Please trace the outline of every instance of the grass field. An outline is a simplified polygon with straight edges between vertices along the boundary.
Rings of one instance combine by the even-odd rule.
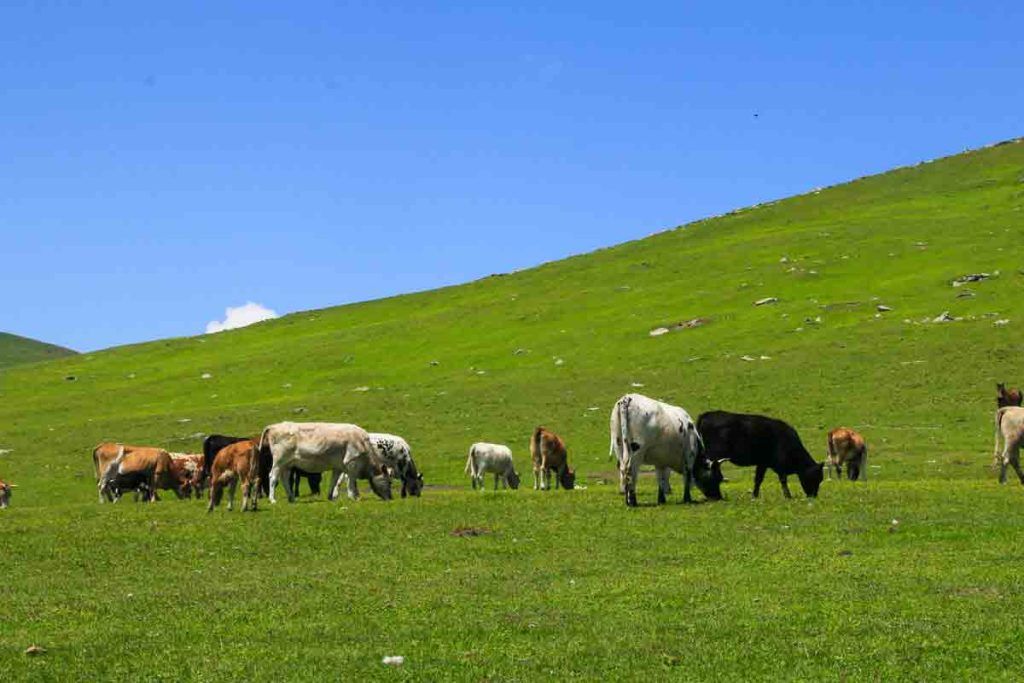
[[[27,363],[33,363],[72,355],[76,352],[69,349],[8,333],[0,332],[0,368]]]
[[[0,476],[20,484],[0,523],[5,575],[0,647],[5,679],[264,680],[367,677],[422,680],[651,679],[1018,679],[1024,664],[1021,632],[1022,486],[999,486],[990,470],[994,381],[1024,382],[1022,239],[1024,235],[1024,144],[1013,142],[744,210],[583,256],[443,290],[306,313],[218,335],[161,341],[0,370]],[[249,433],[282,419],[345,421],[406,436],[430,486],[421,499],[330,503],[308,499],[247,514],[206,513],[201,502],[97,505],[89,452],[105,438],[197,451],[204,432]],[[680,480],[669,505],[654,508],[654,479],[643,479],[638,510],[623,507],[608,454],[608,414],[615,398],[634,390],[684,406],[694,416],[711,407],[769,413],[794,423],[813,454],[823,458],[825,430],[840,423],[861,430],[871,443],[869,483],[825,482],[818,500],[785,500],[770,475],[760,501],[749,500],[752,472],[726,467],[725,502],[682,506]],[[529,491],[527,440],[536,423],[565,436],[584,489],[566,493]],[[468,445],[477,439],[511,444],[528,488],[514,492],[472,492],[462,472]],[[651,337],[651,329],[701,317],[707,324]],[[952,279],[981,271],[993,276],[984,281],[953,288]],[[407,657],[400,669],[382,666],[385,654]],[[485,531],[475,538],[451,535],[461,526]],[[22,654],[31,643],[48,648],[41,657]],[[946,310],[956,321],[929,322]]]

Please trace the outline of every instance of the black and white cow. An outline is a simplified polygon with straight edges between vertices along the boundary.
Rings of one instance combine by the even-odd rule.
[[[639,394],[627,394],[616,402],[610,416],[611,453],[618,462],[620,477],[620,492],[625,494],[626,506],[637,506],[636,487],[640,466],[644,464],[654,465],[659,485],[658,503],[663,504],[670,493],[669,470],[681,473],[684,478],[684,502],[691,502],[691,484],[695,482],[707,498],[716,500],[721,498],[720,487],[720,470],[716,482],[711,464],[704,455],[700,436],[689,414],[682,408],[658,401]]]
[[[703,440],[707,456],[712,462],[713,467],[719,474],[722,462],[728,461],[738,466],[756,466],[752,496],[757,498],[766,471],[771,468],[778,476],[784,495],[788,498],[792,498],[787,482],[788,475],[796,474],[807,497],[816,497],[823,478],[823,463],[816,462],[807,451],[795,429],[784,421],[760,415],[742,414],[720,411],[710,411],[698,416],[697,428]]]
[[[423,476],[418,470],[411,454],[411,450],[406,440],[400,436],[384,433],[369,433],[370,439],[377,450],[379,455],[389,469],[392,476],[397,476],[401,482],[401,497],[405,499],[406,495],[420,496],[423,488]]]

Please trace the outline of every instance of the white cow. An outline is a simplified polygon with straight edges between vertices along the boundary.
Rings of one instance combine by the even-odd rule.
[[[1019,458],[1019,450],[1024,438],[1024,408],[1015,406],[998,408],[995,414],[995,444],[994,457],[995,461],[1000,467],[999,482],[1005,485],[1007,477],[1007,466],[1011,464],[1023,485],[1024,483],[1024,473],[1021,468]],[[1001,456],[999,450],[1000,435],[1004,443]]]
[[[410,447],[406,440],[399,436],[383,433],[370,433],[369,437],[381,458],[391,471],[396,473],[402,483],[401,497],[405,498],[408,494],[420,497],[423,486],[423,478],[412,459]]]
[[[691,502],[690,484],[694,481],[694,468],[697,458],[703,455],[703,443],[690,415],[682,408],[658,401],[639,394],[627,394],[619,399],[614,406],[610,418],[611,453],[618,461],[620,476],[620,492],[625,493],[625,501],[628,506],[637,506],[636,486],[641,464],[649,464],[655,467],[659,487],[657,503],[662,504],[670,492],[669,469],[684,474],[684,502]],[[700,469],[695,481],[708,498],[720,498],[717,487],[705,486],[714,475],[708,462]]]
[[[355,501],[360,497],[356,483],[357,478],[367,479],[374,493],[386,500],[391,499],[391,480],[383,471],[383,465],[366,431],[352,424],[282,422],[265,427],[260,437],[259,448],[269,447],[272,459],[269,480],[269,501],[275,503],[275,490],[279,480],[284,486],[290,503],[296,497],[289,484],[291,469],[296,467],[308,472],[321,472],[332,469],[332,477],[329,497],[334,500],[338,496],[342,474],[346,474],[348,496]]]
[[[465,473],[469,474],[474,490],[479,486],[480,490],[484,491],[484,474],[489,473],[494,473],[494,487],[497,491],[499,480],[505,488],[510,487],[514,490],[518,488],[521,478],[514,468],[511,451],[508,447],[504,445],[479,442],[473,444],[470,448],[465,468]]]

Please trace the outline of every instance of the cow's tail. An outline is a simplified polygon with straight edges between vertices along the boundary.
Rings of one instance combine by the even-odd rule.
[[[620,445],[619,460],[620,468],[624,467],[628,464],[627,459],[632,455],[632,451],[630,441],[630,435],[628,403],[620,400],[617,405],[617,409],[619,418],[620,438]]]
[[[475,444],[470,449],[468,455],[466,463],[464,470],[464,473],[471,476],[475,476],[475,467],[474,463],[475,459]]]
[[[996,465],[1000,462],[999,446],[1001,430],[1001,424],[1002,418],[1007,408],[1003,407],[997,409],[994,420],[995,424],[995,440],[993,460],[993,464]]]
[[[267,436],[273,425],[271,425],[264,428],[261,433],[258,443],[257,448],[258,452],[261,452],[265,443],[267,442]]]

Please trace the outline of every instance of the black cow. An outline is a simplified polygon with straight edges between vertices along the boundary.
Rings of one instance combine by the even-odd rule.
[[[759,415],[741,414],[719,411],[710,411],[698,416],[697,428],[704,443],[706,456],[713,462],[713,467],[720,472],[721,463],[727,460],[738,466],[756,466],[753,497],[758,497],[761,484],[767,469],[771,469],[778,475],[784,495],[788,498],[792,498],[787,482],[787,475],[796,474],[806,495],[811,498],[816,496],[823,478],[823,464],[816,462],[806,450],[794,428],[781,420]]]
[[[291,485],[292,491],[296,497],[299,495],[299,485],[301,478],[306,478],[308,484],[312,495],[319,496],[321,492],[320,487],[323,475],[322,473],[307,472],[296,467],[292,467],[290,471]]]

